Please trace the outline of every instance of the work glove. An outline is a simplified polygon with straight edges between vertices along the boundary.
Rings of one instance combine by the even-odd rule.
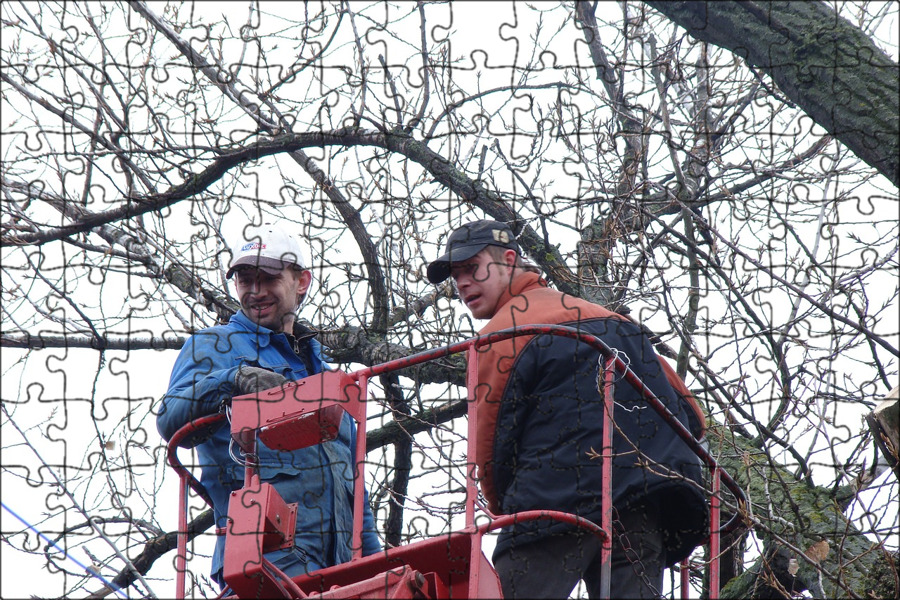
[[[234,396],[256,393],[272,388],[278,387],[284,384],[288,381],[285,377],[268,369],[244,365],[238,369],[234,379]]]

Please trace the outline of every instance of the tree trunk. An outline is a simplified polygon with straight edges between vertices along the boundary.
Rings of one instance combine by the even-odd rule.
[[[866,421],[884,460],[893,470],[896,477],[900,480],[900,386],[894,388],[886,395],[884,400],[870,413],[866,417]]]
[[[861,159],[887,177],[895,185],[900,185],[900,84],[897,65],[859,29],[838,15],[833,9],[823,2],[716,2],[694,1],[667,2],[650,0],[646,3],[688,31],[692,37],[729,50],[770,76],[788,99],[800,107],[819,125],[844,144]]]
[[[729,582],[723,581],[721,598],[782,598],[808,590],[817,598],[870,597],[869,592],[881,584],[873,573],[877,572],[893,573],[893,568],[882,569],[888,557],[878,544],[866,538],[841,511],[854,492],[811,486],[800,481],[786,469],[772,463],[767,455],[720,426],[715,426],[708,433],[709,440],[720,463],[748,493],[752,506],[750,514],[755,535],[763,542],[763,556],[738,577]]]

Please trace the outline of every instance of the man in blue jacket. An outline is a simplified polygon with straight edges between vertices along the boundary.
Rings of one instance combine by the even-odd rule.
[[[234,278],[241,309],[227,323],[198,332],[187,341],[173,367],[168,390],[159,407],[156,426],[167,441],[176,431],[192,420],[224,410],[232,397],[257,392],[322,372],[325,368],[321,346],[314,338],[315,334],[296,322],[296,316],[313,278],[296,238],[277,225],[248,226],[234,248],[226,278]],[[260,479],[274,486],[287,504],[298,502],[295,547],[266,553],[266,558],[291,577],[351,560],[353,474],[356,428],[351,416],[345,414],[336,440],[290,452],[272,450],[259,441],[258,453]],[[231,444],[230,427],[223,425],[196,446],[202,483],[212,500],[217,528],[225,528],[230,491],[242,488],[245,474],[238,447]],[[363,555],[370,555],[382,549],[366,497],[363,528]],[[224,586],[222,576],[226,536],[218,537],[210,569],[213,579]]]

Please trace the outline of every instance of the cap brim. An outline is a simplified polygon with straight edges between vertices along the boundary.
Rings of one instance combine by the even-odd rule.
[[[470,259],[484,249],[489,244],[477,244],[468,246],[456,247],[439,257],[428,265],[426,272],[428,280],[433,284],[438,284],[444,281],[450,276],[452,263],[464,261]]]
[[[236,271],[242,268],[257,268],[271,275],[276,275],[282,271],[286,266],[291,266],[291,263],[285,263],[279,260],[260,256],[246,256],[237,260],[231,265],[226,274],[226,279],[230,279]]]

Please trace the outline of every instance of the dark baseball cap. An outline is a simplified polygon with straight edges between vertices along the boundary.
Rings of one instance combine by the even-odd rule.
[[[438,284],[450,277],[451,263],[464,261],[473,257],[487,246],[492,245],[513,250],[519,253],[519,248],[514,235],[509,226],[504,223],[492,220],[480,220],[463,225],[452,232],[448,238],[445,253],[427,266],[427,276],[430,283]]]

